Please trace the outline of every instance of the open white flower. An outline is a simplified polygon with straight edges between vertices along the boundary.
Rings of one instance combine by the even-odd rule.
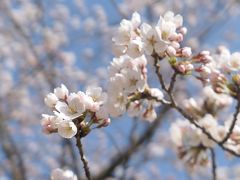
[[[181,27],[183,24],[183,17],[180,15],[179,14],[175,15],[174,14],[172,11],[169,11],[165,13],[163,17],[163,18],[165,21],[169,21],[174,23],[176,27],[177,28]]]
[[[157,30],[159,30],[158,32],[161,38],[162,39],[167,41],[169,38],[170,37],[176,32],[176,24],[175,26],[174,22],[170,21],[167,21],[163,18],[161,16],[157,25]]]
[[[133,56],[137,56],[139,51],[141,51],[141,41],[135,41],[139,35],[138,30],[138,28],[141,22],[141,19],[139,14],[135,12],[136,13],[133,13],[131,21],[129,20],[123,19],[120,24],[120,26],[117,31],[115,35],[112,39],[113,43],[113,50],[115,53],[115,55],[119,56],[125,54],[128,49],[129,48],[130,48],[129,51]]]
[[[85,110],[85,105],[83,100],[79,95],[75,93],[72,93],[68,96],[67,103],[65,102],[58,101],[55,107],[58,112],[55,112],[56,115],[63,118],[63,119],[67,120],[71,120],[76,118],[82,115],[82,114]]]
[[[108,89],[108,96],[111,97],[111,96],[112,91],[115,95],[115,92],[119,92],[124,90],[123,89],[125,81],[125,76],[124,78],[123,74],[119,74],[119,73],[117,74],[113,77],[111,77],[109,82]]]
[[[149,24],[143,23],[141,27],[141,33],[143,37],[144,49],[147,55],[152,55],[154,51],[159,54],[161,53],[167,49],[167,42],[163,41],[161,37],[161,33],[157,32],[157,30],[156,28],[152,28]]]
[[[69,121],[63,121],[59,123],[58,127],[58,131],[59,135],[63,137],[64,138],[71,138],[75,136],[77,132],[77,128],[73,122]]]
[[[123,74],[125,78],[124,85],[124,90],[129,93],[131,93],[137,90],[141,91],[141,93],[144,89],[145,83],[146,83],[144,78],[142,74],[141,73],[141,72],[133,70],[129,70],[127,68],[124,72],[123,70]]]
[[[108,106],[108,112],[111,116],[116,117],[121,115],[126,112],[126,109],[127,97],[124,93],[120,92],[111,92],[110,98],[111,97],[108,101],[107,108]]]
[[[112,63],[111,61],[109,68],[108,66],[108,71],[109,77],[112,77],[116,75],[114,74],[120,73],[123,68],[123,66],[126,56],[122,56],[118,58],[113,58]]]
[[[133,40],[129,43],[127,53],[130,57],[135,58],[136,58],[142,55],[143,53],[143,43],[140,37],[137,37],[137,38]]]
[[[108,110],[107,106],[104,104],[104,105],[100,107],[99,111],[96,112],[96,115],[97,119],[107,119],[109,117]]]
[[[105,102],[107,97],[107,94],[103,92],[101,87],[88,87],[86,91],[86,95],[92,97],[93,101],[98,103],[101,104]]]

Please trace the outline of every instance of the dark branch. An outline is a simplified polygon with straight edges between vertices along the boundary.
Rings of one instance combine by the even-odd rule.
[[[81,160],[83,163],[85,174],[88,180],[92,180],[91,179],[90,171],[88,166],[88,162],[85,157],[82,144],[81,141],[81,140],[79,132],[76,137],[76,144],[78,148],[80,154]]]
[[[176,80],[178,73],[175,71],[171,78],[171,81],[168,89],[168,93],[172,93]]]
[[[220,143],[223,144],[228,140],[231,135],[236,123],[238,119],[237,117],[239,113],[240,105],[240,101],[238,100],[236,107],[236,108],[233,118],[230,128],[229,128],[228,132],[225,137]]]
[[[160,72],[160,65],[158,63],[160,59],[159,58],[156,54],[154,57],[153,55],[154,60],[155,72],[157,75],[160,83],[163,90],[167,92],[168,90],[166,87],[162,74]]]

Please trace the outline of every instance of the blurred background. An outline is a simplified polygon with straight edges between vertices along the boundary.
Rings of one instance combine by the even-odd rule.
[[[49,112],[44,103],[44,96],[62,83],[66,85],[71,92],[85,90],[88,85],[99,85],[106,88],[107,68],[113,57],[111,50],[111,39],[122,18],[131,18],[132,13],[137,10],[142,16],[142,20],[151,24],[156,24],[160,15],[169,10],[182,15],[184,19],[184,24],[188,29],[188,33],[183,44],[193,48],[193,52],[198,52],[205,49],[215,50],[219,45],[226,45],[232,52],[240,50],[240,27],[239,23],[240,13],[240,0],[181,0],[100,0],[0,0],[0,7],[0,180],[8,180],[12,179],[21,180],[29,179],[36,180],[49,179],[52,168],[65,168],[73,170],[80,177],[84,177],[83,168],[74,141],[61,138],[57,134],[47,135],[43,134],[41,128],[41,114]],[[210,173],[209,169],[192,173],[182,165],[172,147],[169,137],[168,129],[169,125],[178,115],[165,108],[160,107],[159,112],[161,114],[157,121],[149,123],[142,120],[129,118],[127,115],[116,119],[112,119],[111,125],[106,128],[93,130],[87,137],[83,139],[84,147],[92,175],[96,179],[186,179],[210,179]],[[228,178],[240,176],[240,167],[233,161],[226,162],[220,153],[218,157],[219,166],[218,171]],[[193,90],[196,95],[199,84],[178,84],[177,91],[181,91],[184,97],[191,95]],[[149,83],[158,88],[154,76],[149,69]]]

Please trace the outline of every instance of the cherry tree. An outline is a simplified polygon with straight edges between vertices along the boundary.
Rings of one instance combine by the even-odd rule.
[[[55,1],[47,2],[39,0],[4,0],[0,2],[1,22],[1,71],[0,114],[1,156],[0,176],[6,179],[35,179],[50,178],[54,180],[63,179],[152,179],[189,176],[193,178],[221,179],[238,178],[239,166],[235,161],[240,157],[238,112],[240,107],[239,92],[240,74],[240,52],[231,52],[226,46],[208,43],[215,34],[228,20],[238,17],[238,1],[223,1],[181,1],[124,1],[120,3],[110,0],[105,4],[77,0],[73,1]],[[226,37],[214,37],[226,45],[236,39],[238,34],[230,28],[226,32]],[[108,12],[105,6],[111,6],[112,10]],[[232,163],[230,168],[226,162]],[[40,123],[40,113],[43,117]],[[168,167],[168,171],[161,170]]]

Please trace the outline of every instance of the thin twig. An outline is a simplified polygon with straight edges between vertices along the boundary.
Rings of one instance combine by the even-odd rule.
[[[91,180],[90,169],[89,171],[88,163],[87,159],[85,157],[82,144],[81,141],[80,135],[81,134],[77,133],[76,140],[76,144],[78,148],[80,154],[81,160],[83,163],[85,174],[88,180]]]
[[[236,123],[238,119],[237,117],[238,117],[240,106],[240,100],[238,100],[236,107],[235,114],[234,112],[233,120],[229,129],[228,132],[225,137],[220,143],[223,144],[228,140],[231,135]]]
[[[163,90],[167,92],[168,90],[166,87],[162,74],[160,72],[160,65],[158,63],[160,59],[159,59],[157,55],[153,56],[154,58],[154,65],[156,69],[155,70],[156,75],[157,74],[159,81]]]
[[[174,87],[178,73],[175,71],[171,78],[171,81],[168,89],[168,93],[172,93],[172,91]]]
[[[211,155],[212,164],[211,162],[212,166],[212,179],[215,180],[217,179],[216,169],[217,170],[216,164],[216,160],[215,153],[213,148],[210,149]]]

